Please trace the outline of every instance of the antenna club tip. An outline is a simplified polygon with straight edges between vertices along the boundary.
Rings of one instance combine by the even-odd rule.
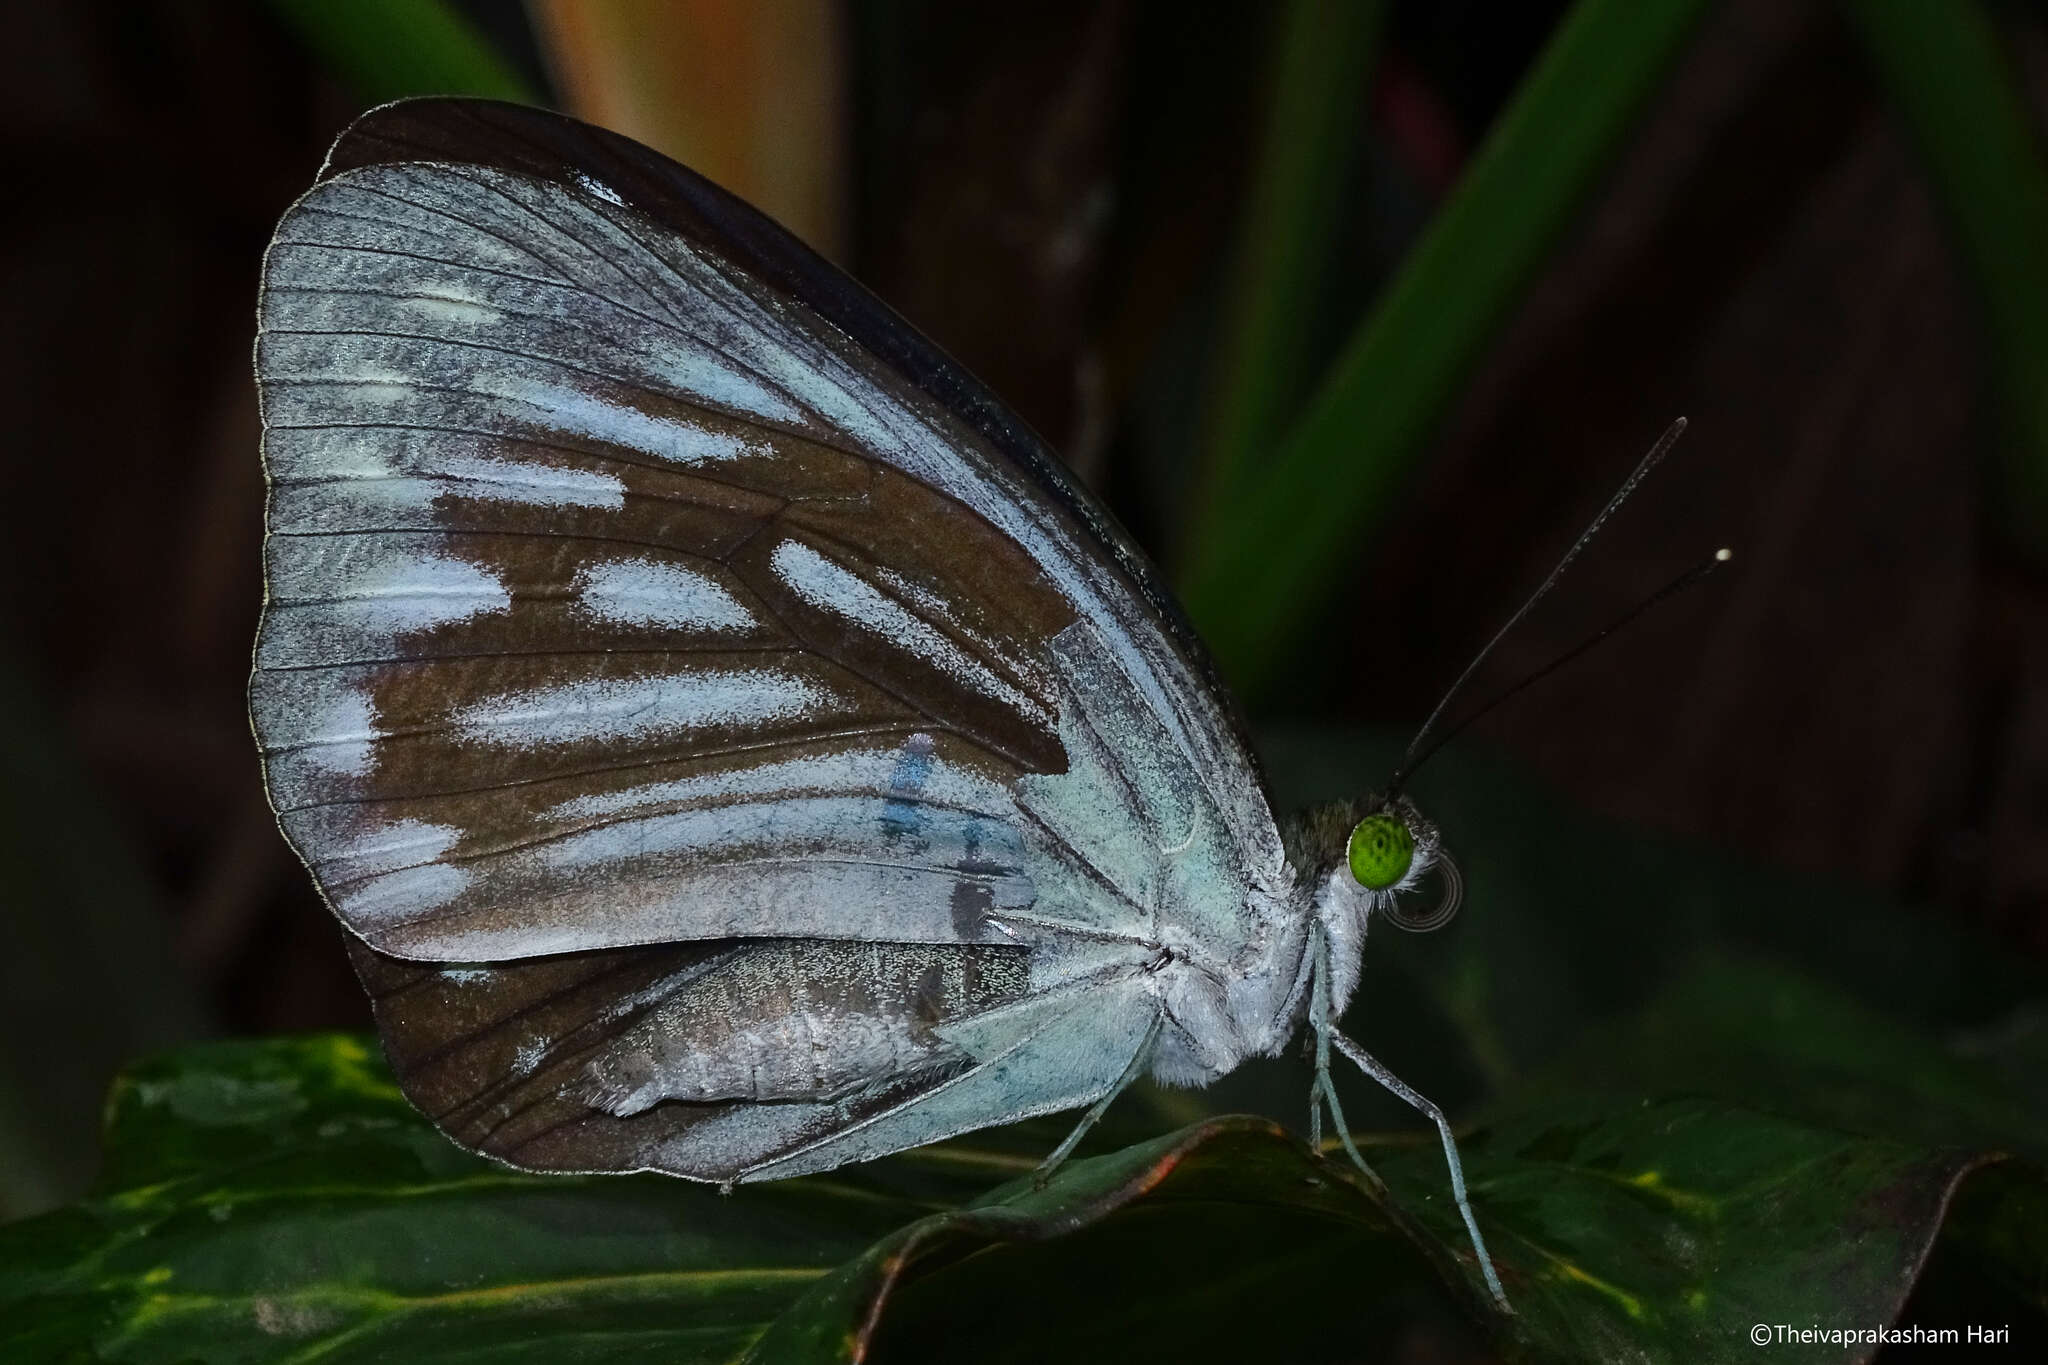
[[[1713,557],[1718,562],[1724,563],[1730,561],[1733,556],[1732,548],[1726,547],[1722,547],[1715,552]]]

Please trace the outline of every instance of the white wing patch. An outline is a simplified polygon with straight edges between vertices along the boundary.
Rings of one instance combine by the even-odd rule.
[[[310,708],[279,707],[275,714],[265,715],[267,707],[254,707],[259,723],[266,723],[271,733],[286,732],[297,734],[283,773],[273,772],[271,785],[281,796],[298,785],[286,781],[291,769],[302,765],[318,772],[357,777],[368,776],[374,766],[373,746],[384,736],[376,725],[373,705],[365,691],[336,679],[317,679],[319,695]]]
[[[454,724],[479,744],[520,748],[578,745],[611,740],[639,742],[701,729],[795,718],[838,699],[830,690],[809,679],[774,668],[704,669],[689,673],[628,679],[595,678],[519,694],[486,698],[456,710]]]
[[[499,312],[477,301],[440,294],[423,294],[395,301],[402,311],[433,323],[458,327],[478,328],[497,324],[505,320]]]
[[[957,680],[1025,715],[1042,715],[1042,708],[947,638],[860,577],[802,543],[791,539],[776,546],[770,562],[798,598],[859,628],[881,636],[945,671]]]
[[[432,862],[379,874],[361,882],[342,886],[335,898],[338,907],[352,926],[371,931],[388,924],[408,922],[451,903],[468,887],[472,875],[464,865],[446,862]]]
[[[273,555],[268,625],[258,654],[261,667],[286,668],[389,656],[406,636],[508,610],[513,602],[503,583],[485,567],[411,540],[362,535],[321,537],[290,555]]]
[[[469,376],[467,386],[474,392],[494,393],[549,413],[556,430],[654,454],[669,461],[686,466],[733,459],[749,454],[765,453],[761,447],[728,434],[680,422],[657,418],[618,404],[608,403],[572,388],[520,379],[493,381],[492,376]]]
[[[610,866],[627,859],[668,852],[709,864],[766,856],[782,862],[823,859],[890,867],[924,877],[928,867],[949,867],[967,860],[971,849],[1015,860],[1017,840],[984,817],[929,809],[914,826],[905,821],[894,839],[877,837],[876,829],[887,820],[887,804],[865,794],[794,796],[652,814],[567,835],[538,845],[538,857],[549,869],[582,871]],[[1029,883],[1005,899],[1009,906],[1030,903]],[[703,914],[716,917],[720,909],[706,906]]]
[[[273,474],[269,520],[274,530],[324,533],[373,526],[438,527],[437,507],[445,500],[474,499],[519,506],[618,510],[625,505],[625,485],[615,473],[490,454],[488,438],[377,428],[334,427],[291,431],[289,440],[273,438],[267,443]]]
[[[885,566],[877,566],[874,577],[892,594],[912,604],[932,619],[943,621],[954,631],[968,638],[984,650],[999,657],[1006,653],[1004,642],[991,638],[963,619],[953,603],[922,585]]]
[[[447,479],[464,486],[456,490],[461,495],[535,506],[571,507],[576,506],[613,510],[624,506],[624,486],[617,477],[600,471],[548,466],[531,462],[476,456],[457,456],[441,461],[440,470]],[[437,480],[407,480],[410,485],[427,495],[422,506],[449,489]]]
[[[693,341],[675,346],[670,353],[658,358],[657,373],[681,393],[689,394],[711,404],[767,422],[800,425],[805,419],[804,410],[772,388]]]
[[[649,625],[727,634],[756,626],[756,617],[722,586],[705,574],[678,565],[646,560],[602,560],[587,566],[578,574],[578,606],[595,618],[624,625]]]
[[[856,749],[826,752],[690,777],[634,786],[614,792],[577,796],[552,807],[546,814],[553,819],[578,819],[619,815],[661,806],[720,803],[785,794],[898,789],[921,800],[999,818],[1014,814],[1014,805],[1007,788],[969,770],[927,756],[920,765],[907,765],[904,757],[930,745],[928,736],[912,735],[903,749]]]
[[[347,580],[340,596],[351,601],[362,620],[366,632],[392,641],[401,635],[509,608],[512,600],[502,583],[483,567],[466,560],[430,552],[416,557],[395,556],[366,568],[362,573]]]
[[[348,882],[373,875],[415,867],[439,858],[452,850],[462,837],[461,829],[408,818],[359,826],[345,850],[322,864],[338,882]]]

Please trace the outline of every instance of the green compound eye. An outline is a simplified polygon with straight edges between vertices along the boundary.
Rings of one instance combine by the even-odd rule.
[[[1397,884],[1407,873],[1413,861],[1414,839],[1406,824],[1396,815],[1384,811],[1363,818],[1351,833],[1348,844],[1348,859],[1350,868],[1358,882],[1369,890],[1385,890]]]

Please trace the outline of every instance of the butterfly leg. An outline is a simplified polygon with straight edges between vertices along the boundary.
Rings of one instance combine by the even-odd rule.
[[[1087,1133],[1100,1119],[1115,1099],[1141,1075],[1151,1059],[1152,1048],[1162,1026],[1163,1013],[1155,1013],[1129,1063],[1112,1087],[1086,1111],[1076,1126],[1033,1172],[1034,1187],[1041,1189]]]
[[[1384,1183],[1359,1152],[1350,1134],[1330,1074],[1330,1040],[1333,1031],[1330,1022],[1328,941],[1319,924],[1314,930],[1312,949],[1315,955],[1312,973],[1310,1020],[1314,1034],[1314,1076],[1311,1089],[1310,1146],[1320,1155],[1322,1148],[1322,1109],[1327,1106],[1341,1144],[1377,1194],[1384,1196],[1387,1192]]]
[[[1371,1078],[1429,1118],[1437,1127],[1449,1168],[1452,1190],[1487,1285],[1496,1300],[1504,1310],[1511,1310],[1468,1200],[1461,1162],[1452,1131],[1441,1109],[1402,1081],[1355,1042],[1332,1028],[1328,1034],[1339,1050]]]

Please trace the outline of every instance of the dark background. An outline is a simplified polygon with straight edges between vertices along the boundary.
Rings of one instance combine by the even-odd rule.
[[[1997,936],[2017,955],[2048,954],[2048,576],[1994,490],[1996,419],[1985,328],[1923,165],[1835,6],[1732,0],[1703,23],[1443,421],[1393,523],[1358,542],[1322,628],[1257,714],[1412,726],[1673,415],[1694,423],[1677,456],[1486,673],[1495,687],[1538,665],[1717,544],[1736,548],[1734,568],[1480,725],[1470,743],[1507,752],[1571,801],[1754,860],[1859,884]],[[335,926],[276,832],[260,786],[242,698],[260,596],[261,477],[250,356],[257,271],[269,230],[362,101],[264,4],[107,3],[11,6],[0,20],[5,486],[0,512],[0,859],[0,1217],[68,1198],[91,1171],[91,1117],[113,1065],[192,1035],[368,1026]],[[1167,3],[961,7],[896,0],[845,12],[843,263],[1010,399],[1170,564],[1198,449],[1216,318],[1267,99],[1272,23],[1261,7]],[[1336,272],[1308,325],[1318,366],[1363,315],[1548,37],[1561,5],[1418,1],[1392,4],[1373,77],[1348,126]],[[2048,29],[2028,6],[1991,7],[2036,115],[2048,106]],[[550,62],[516,3],[461,6],[533,85],[547,90]]]

